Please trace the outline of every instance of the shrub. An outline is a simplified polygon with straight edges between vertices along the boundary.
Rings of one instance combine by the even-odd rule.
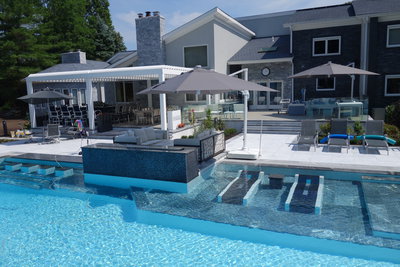
[[[389,124],[395,125],[396,127],[400,128],[400,101],[397,101],[391,105],[387,106],[385,110],[385,122]]]
[[[362,125],[360,121],[355,121],[354,124],[354,131],[355,135],[362,135],[364,132]]]
[[[190,135],[189,134],[188,139],[194,139],[194,135]]]
[[[327,136],[328,134],[331,130],[331,125],[328,121],[327,123],[321,124],[320,127],[321,133],[320,131],[321,135],[322,136]]]
[[[395,140],[396,140],[396,145],[399,145],[400,143],[400,132],[399,128],[394,125],[389,124],[385,124],[384,127],[384,133],[389,137]]]
[[[185,135],[181,136],[181,139],[185,139],[189,138]]]
[[[237,130],[234,128],[229,128],[224,130],[225,138],[228,139],[233,136],[237,133]]]
[[[225,126],[225,125],[222,119],[218,118],[219,119],[215,118],[214,119],[214,127],[215,129],[220,131],[224,130]]]

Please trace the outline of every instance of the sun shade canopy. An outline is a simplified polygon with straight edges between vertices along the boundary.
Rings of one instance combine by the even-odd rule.
[[[328,76],[349,75],[379,75],[379,74],[372,72],[356,68],[346,66],[337,64],[330,62],[327,63],[310,69],[309,69],[296,74],[288,77],[291,78],[303,78]]]
[[[242,91],[246,90],[253,91],[265,91],[276,92],[276,90],[251,82],[245,81],[245,80],[218,73],[212,70],[209,70],[198,68],[192,70],[153,86],[138,93],[139,94],[148,94],[181,93],[190,93],[215,94],[232,91]]]

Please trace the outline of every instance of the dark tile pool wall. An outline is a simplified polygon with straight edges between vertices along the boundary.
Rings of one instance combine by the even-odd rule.
[[[195,150],[186,149],[182,151],[173,151],[175,152],[165,151],[137,150],[101,149],[89,147],[83,147],[83,159],[84,173],[97,174],[115,176],[138,178],[154,180],[170,181],[184,183],[188,183],[198,175],[198,169]]]

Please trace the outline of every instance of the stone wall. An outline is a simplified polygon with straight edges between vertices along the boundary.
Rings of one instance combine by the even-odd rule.
[[[282,81],[283,83],[282,98],[286,98],[291,99],[292,97],[292,79],[286,78],[292,74],[292,62],[275,62],[277,63],[272,63],[250,64],[242,65],[242,68],[249,68],[249,73],[248,80],[256,82],[265,81]],[[267,77],[262,75],[261,70],[266,67],[270,69],[270,73]]]
[[[157,65],[164,64],[165,60],[165,53],[162,38],[164,34],[165,24],[165,20],[162,16],[158,15],[151,15],[136,19],[136,34],[137,46],[138,62],[138,66],[151,65]]]

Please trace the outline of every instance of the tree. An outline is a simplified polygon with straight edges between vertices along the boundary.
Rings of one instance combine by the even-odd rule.
[[[40,26],[42,19],[43,6],[41,4],[40,0],[24,0],[14,1],[0,0],[0,89],[0,107],[9,102],[8,107],[14,102],[16,97],[26,92],[25,84],[21,79],[32,73],[38,72],[44,67],[54,64],[51,56],[47,54],[45,45],[41,44],[38,40],[40,33]]]
[[[87,52],[89,58],[100,60],[106,60],[116,53],[120,51],[126,50],[122,37],[118,32],[116,32],[112,24],[111,16],[109,10],[109,0],[87,0],[87,18],[88,24],[94,34],[93,33],[92,39],[94,42],[95,49],[88,51]]]

